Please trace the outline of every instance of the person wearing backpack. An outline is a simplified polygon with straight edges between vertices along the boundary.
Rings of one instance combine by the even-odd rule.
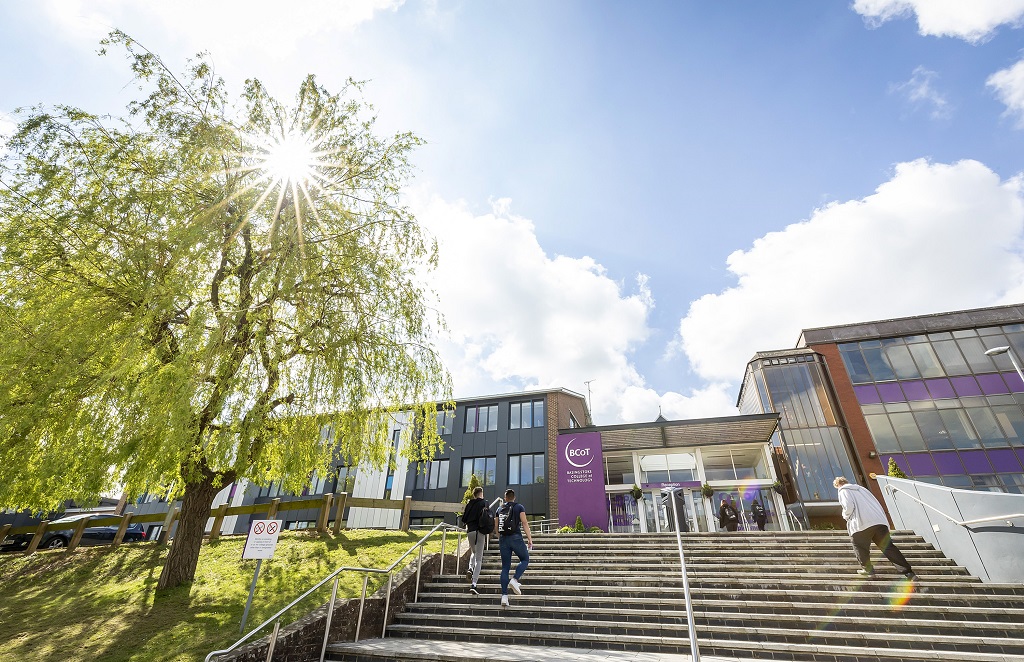
[[[508,588],[518,595],[523,594],[519,581],[527,568],[529,561],[529,551],[533,548],[532,535],[523,505],[515,503],[515,491],[509,488],[504,495],[505,502],[498,514],[499,549],[502,561],[501,584],[502,592],[501,607],[509,607]],[[519,560],[515,570],[514,576],[510,578],[511,564],[513,552]],[[526,541],[524,542],[522,531],[526,532]]]
[[[491,534],[494,529],[494,521],[483,495],[483,487],[475,487],[473,497],[467,504],[461,519],[467,528],[467,538],[471,551],[471,555],[467,572],[471,585],[469,592],[478,596],[477,584],[482,566],[483,554],[487,536]]]
[[[721,524],[727,531],[732,532],[737,531],[739,518],[737,509],[728,500],[722,499],[718,517]]]

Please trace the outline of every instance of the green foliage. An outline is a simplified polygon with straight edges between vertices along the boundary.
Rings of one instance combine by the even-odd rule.
[[[476,488],[481,486],[480,481],[475,473],[471,474],[469,484],[463,496],[462,503],[468,503],[473,497],[473,493]]]
[[[556,533],[573,533],[575,532],[575,528],[571,526],[566,525],[557,529]]]
[[[419,274],[436,264],[436,245],[401,202],[399,192],[410,175],[409,154],[422,141],[407,132],[384,138],[374,133],[372,113],[353,81],[335,94],[306,77],[291,107],[272,98],[258,80],[247,80],[241,100],[233,101],[205,55],[177,76],[125,34],[116,31],[103,43],[124,48],[141,93],[119,121],[66,106],[25,109],[0,161],[0,433],[0,508],[52,509],[68,499],[90,504],[103,492],[124,491],[131,498],[157,485],[173,485],[175,491],[208,502],[218,487],[244,477],[260,484],[282,479],[285,490],[300,491],[314,470],[327,475],[334,455],[380,467],[397,462],[388,427],[412,406],[421,425],[408,426],[400,456],[413,461],[429,460],[443,447],[434,422],[437,401],[449,398],[450,380],[431,343],[443,321],[434,314]],[[271,178],[265,169],[269,145],[301,135],[323,158],[305,184]]]
[[[575,522],[574,531],[581,533],[586,531],[583,521],[581,516],[578,516]]]
[[[701,488],[701,494],[706,498],[710,499],[714,495],[714,490],[708,483],[704,483]]]
[[[643,492],[641,488],[636,484],[630,489],[630,494],[635,501],[639,501],[643,496]]]
[[[896,462],[895,462],[894,458],[890,457],[888,463],[887,471],[887,475],[890,477],[907,479],[908,477],[900,468]]]
[[[603,533],[604,531],[600,527],[596,526],[591,526],[585,531],[588,533]]]

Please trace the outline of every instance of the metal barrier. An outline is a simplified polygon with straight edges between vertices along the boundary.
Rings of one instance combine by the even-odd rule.
[[[803,531],[805,528],[803,523],[793,512],[786,508],[785,512],[790,522],[794,526],[793,530],[798,530]]]
[[[381,636],[385,636],[387,627],[387,617],[390,601],[394,571],[415,550],[419,550],[416,573],[415,594],[417,599],[423,560],[423,549],[430,537],[440,530],[442,535],[439,575],[443,573],[447,534],[449,530],[457,532],[458,536],[456,547],[456,575],[459,571],[461,539],[465,530],[443,522],[435,525],[432,529],[388,567],[383,569],[342,566],[331,573],[326,577],[226,649],[212,651],[205,657],[205,662],[210,662],[215,658],[235,650],[268,625],[274,622],[274,629],[268,649],[267,662],[271,661],[280,629],[280,618],[297,604],[330,581],[334,580],[325,626],[325,632],[319,660],[324,661],[341,573],[346,571],[363,572],[364,576],[354,639],[358,642],[368,584],[369,574],[388,574],[387,591],[385,595],[383,626]]]

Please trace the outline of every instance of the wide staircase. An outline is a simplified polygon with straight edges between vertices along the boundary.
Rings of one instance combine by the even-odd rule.
[[[1000,662],[1024,660],[1024,585],[984,584],[912,533],[896,532],[893,538],[915,568],[919,581],[909,582],[873,547],[876,576],[862,578],[848,536],[841,531],[682,534],[700,655],[707,658],[836,661],[869,660],[963,660]],[[433,578],[387,629],[385,640],[331,644],[327,659],[336,661],[513,659],[520,660],[575,659],[563,649],[607,651],[601,659],[670,659],[690,653],[683,586],[675,534],[538,534],[521,596],[510,595],[511,607],[501,608],[497,544],[487,552],[478,587],[482,595],[471,595],[465,575],[446,574]]]

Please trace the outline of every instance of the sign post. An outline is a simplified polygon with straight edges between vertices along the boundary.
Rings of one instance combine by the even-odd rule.
[[[240,631],[244,634],[248,615],[251,605],[261,565],[263,559],[272,557],[275,550],[283,520],[253,520],[251,524],[243,551],[242,559],[258,559],[242,618]]]

